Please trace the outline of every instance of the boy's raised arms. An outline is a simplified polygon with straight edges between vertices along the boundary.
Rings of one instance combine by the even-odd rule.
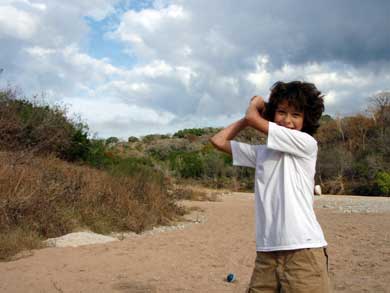
[[[246,112],[245,118],[247,122],[247,125],[265,134],[268,134],[269,125],[269,121],[263,118],[263,117],[259,114],[263,112],[265,105],[263,98],[260,96],[254,96],[251,100]]]
[[[211,136],[210,142],[218,149],[231,155],[232,153],[230,141],[242,130],[246,127],[250,126],[260,131],[265,134],[268,134],[269,122],[259,114],[264,111],[264,99],[260,96],[254,96],[251,100],[245,116],[245,117],[233,123],[216,134],[212,138]]]
[[[233,123],[220,131],[212,137],[210,138],[210,142],[218,149],[228,154],[232,155],[232,153],[230,141],[231,140],[242,130],[246,127],[248,126],[246,119],[247,118],[243,118]]]

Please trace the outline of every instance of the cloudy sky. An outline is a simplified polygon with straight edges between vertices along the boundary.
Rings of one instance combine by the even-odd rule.
[[[154,0],[0,0],[0,68],[5,69],[0,76],[0,86],[12,85],[21,88],[26,96],[43,93],[47,102],[67,106],[70,115],[79,115],[89,126],[92,133],[101,137],[116,136],[124,138],[154,133],[174,133],[177,129],[212,126],[224,126],[240,118],[244,113],[250,97],[256,94],[268,97],[270,86],[277,81],[303,80],[313,82],[326,96],[326,113],[333,115],[349,115],[363,111],[366,107],[368,97],[380,91],[390,89],[390,0],[330,0],[324,1],[302,0]]]

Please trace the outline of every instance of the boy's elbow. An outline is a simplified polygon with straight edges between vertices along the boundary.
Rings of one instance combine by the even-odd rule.
[[[210,138],[209,137],[209,141],[214,147],[218,148],[219,146],[218,139],[214,136]]]
[[[218,150],[226,153],[231,155],[231,152],[230,141],[224,140],[222,140],[210,138],[209,140],[214,147]]]
[[[245,121],[247,125],[252,126],[254,125],[257,117],[252,113],[250,112],[246,114],[245,117]]]
[[[217,149],[219,150],[223,150],[224,148],[225,143],[227,142],[217,137],[214,136],[209,139],[209,140],[212,145]]]

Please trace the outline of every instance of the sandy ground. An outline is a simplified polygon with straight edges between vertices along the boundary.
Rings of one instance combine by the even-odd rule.
[[[158,229],[140,236],[130,234],[120,241],[76,247],[56,248],[49,248],[33,251],[32,255],[10,262],[0,263],[0,292],[137,292],[244,292],[249,280],[253,267],[255,255],[255,249],[253,217],[253,195],[236,193],[220,197],[222,201],[212,202],[183,202],[184,205],[201,207],[204,212],[196,211],[191,216],[193,223],[180,226],[176,229]],[[322,226],[329,245],[328,250],[330,257],[330,275],[334,292],[390,292],[390,198],[378,198],[339,196],[322,196],[316,198],[315,206],[318,219]],[[226,275],[230,272],[234,272],[238,280],[230,284],[225,281]]]

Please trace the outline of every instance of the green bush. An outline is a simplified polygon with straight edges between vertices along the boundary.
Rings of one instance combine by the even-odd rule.
[[[227,166],[226,166],[223,158],[222,157],[223,153],[210,152],[208,153],[207,153],[202,156],[203,162],[203,174],[205,177],[212,178],[219,178],[225,176],[226,176]]]
[[[203,161],[200,153],[196,152],[188,152],[190,153],[179,152],[171,156],[170,164],[172,169],[181,177],[186,178],[201,178],[203,174]]]
[[[191,143],[190,145],[187,140],[183,139],[175,138],[170,139],[163,139],[157,140],[152,143],[148,143],[145,150],[146,154],[158,160],[163,161],[168,160],[171,154],[175,155],[175,153],[182,152],[186,152],[193,151]]]
[[[381,171],[377,173],[375,180],[376,185],[378,186],[380,191],[383,194],[381,195],[389,196],[390,194],[390,174],[389,172]]]
[[[137,175],[141,173],[146,174],[157,177],[161,177],[163,175],[154,169],[152,161],[148,158],[138,158],[131,157],[127,158],[118,158],[112,161],[111,167],[107,170],[113,175],[118,176],[133,176]]]
[[[106,151],[106,147],[105,142],[104,140],[95,139],[91,139],[89,142],[88,150],[87,152],[87,156],[85,160],[85,162],[92,166],[100,169],[104,169],[107,168],[113,164],[114,158],[111,154]]]
[[[138,142],[139,140],[137,137],[131,136],[128,138],[128,141],[129,143],[134,142]]]
[[[65,109],[57,106],[51,106],[31,100],[19,96],[15,90],[10,89],[0,90],[0,150],[24,151],[27,150],[39,154],[53,154],[63,159],[70,161],[75,161],[86,160],[88,156],[90,145],[88,137],[88,127],[84,124],[67,118]]]
[[[110,137],[106,139],[106,145],[114,145],[119,142],[119,139],[116,137]]]
[[[224,177],[229,178],[235,176],[236,172],[232,166],[231,157],[214,149],[212,149],[207,145],[200,151],[181,151],[171,152],[169,155],[169,162],[170,167],[178,177],[184,178],[203,179],[207,181],[211,179],[215,180]]]
[[[180,130],[173,135],[173,137],[184,138],[188,136],[188,135],[192,135],[199,136],[206,134],[206,130],[202,128],[192,128],[190,129],[186,129]]]
[[[64,110],[58,107],[50,107],[46,105],[40,105],[27,100],[23,98],[19,99],[13,91],[1,91],[0,108],[0,148],[3,150],[30,150],[35,152],[33,153],[44,154],[52,153],[59,155],[65,152],[70,147],[71,141],[75,128],[69,120],[65,116]]]
[[[196,136],[211,135],[217,133],[222,128],[205,127],[207,128],[193,128],[180,130],[176,132],[173,136],[173,137],[182,138],[186,138],[190,136]]]
[[[214,178],[229,177],[233,176],[232,168],[232,161],[231,156],[228,155],[215,149],[211,144],[206,144],[202,150],[202,155],[204,170],[204,176],[210,178]]]
[[[88,133],[84,125],[80,124],[75,128],[73,133],[71,139],[69,147],[64,150],[60,155],[61,158],[68,161],[86,161],[88,158],[91,146],[91,142],[88,138]]]
[[[163,139],[168,139],[171,137],[168,135],[155,134],[152,134],[148,135],[142,137],[142,142],[147,143],[149,143],[156,140]]]

